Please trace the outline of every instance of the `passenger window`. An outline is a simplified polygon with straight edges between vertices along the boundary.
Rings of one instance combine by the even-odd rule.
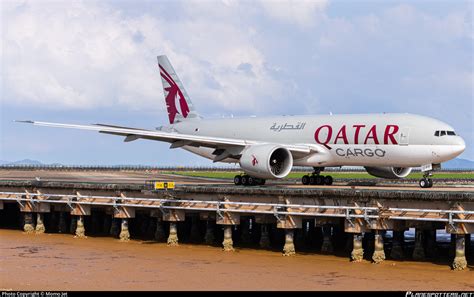
[[[435,131],[435,135],[434,133],[435,136],[439,137],[439,132],[441,131]]]
[[[447,134],[451,136],[455,136],[456,135],[454,131],[447,131]]]
[[[445,136],[446,135],[446,131],[441,131],[440,137],[441,136]]]

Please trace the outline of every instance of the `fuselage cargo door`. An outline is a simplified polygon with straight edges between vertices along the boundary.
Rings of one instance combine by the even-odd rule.
[[[409,134],[410,128],[408,127],[403,127],[401,130],[399,140],[399,145],[408,145],[409,143]]]

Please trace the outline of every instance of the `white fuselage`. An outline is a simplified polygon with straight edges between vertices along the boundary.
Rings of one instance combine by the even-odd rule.
[[[463,152],[465,148],[465,143],[461,137],[453,134],[454,129],[446,123],[428,117],[410,114],[358,114],[352,115],[283,116],[261,118],[251,117],[247,118],[203,119],[196,119],[175,123],[169,127],[179,133],[205,136],[234,138],[260,141],[277,144],[306,144],[315,145],[321,148],[319,152],[299,159],[295,158],[294,165],[301,166],[323,167],[330,166],[381,166],[414,167],[430,164],[438,164],[454,158]],[[186,146],[182,148],[209,159],[214,159],[213,149],[209,148]],[[435,131],[445,131],[447,135],[436,136]],[[239,162],[235,159],[228,158],[222,162]]]

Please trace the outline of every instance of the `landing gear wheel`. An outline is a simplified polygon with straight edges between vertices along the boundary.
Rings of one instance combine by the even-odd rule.
[[[315,184],[318,185],[323,185],[324,183],[324,177],[322,176],[317,175],[316,177],[315,175]]]
[[[305,185],[309,185],[310,183],[310,177],[308,175],[304,175],[302,178],[302,184]]]
[[[428,188],[431,188],[433,185],[433,180],[432,179],[428,179]]]
[[[333,178],[330,176],[325,176],[324,179],[324,184],[327,185],[332,185],[333,181]]]
[[[255,185],[256,183],[256,182],[255,178],[254,178],[250,176],[248,178],[248,185],[251,186]]]
[[[236,175],[234,178],[234,184],[237,185],[241,185],[242,183],[242,176],[240,175]]]
[[[423,188],[427,188],[429,184],[429,183],[428,179],[424,178],[422,178],[419,182],[420,187]]]
[[[249,177],[245,175],[241,177],[241,184],[245,186],[249,185]]]
[[[310,176],[309,179],[309,184],[311,185],[315,185],[316,183],[316,181],[315,176]]]

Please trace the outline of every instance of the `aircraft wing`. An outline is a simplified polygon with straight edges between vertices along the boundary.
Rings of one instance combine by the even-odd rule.
[[[171,148],[176,148],[187,145],[199,147],[200,146],[214,148],[239,147],[244,148],[250,145],[263,144],[264,142],[250,140],[203,136],[151,130],[100,124],[90,125],[81,125],[43,122],[35,121],[17,121],[15,122],[27,123],[40,126],[75,129],[96,131],[102,133],[116,135],[125,137],[124,141],[127,142],[139,139],[144,139],[168,142],[171,143]],[[311,154],[325,151],[318,145],[279,144],[291,151],[294,158],[297,159],[307,156]]]

